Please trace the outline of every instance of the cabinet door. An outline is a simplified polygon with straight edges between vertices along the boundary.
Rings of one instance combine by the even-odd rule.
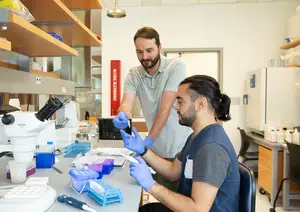
[[[259,151],[258,172],[258,185],[263,188],[269,193],[273,192],[272,191],[272,168],[273,170],[272,163],[272,159],[273,161],[272,154],[272,150],[261,146],[259,146]],[[279,152],[278,155],[278,164],[277,171],[278,169],[277,175],[278,179],[277,182],[277,187],[279,188],[280,183],[283,178],[283,152]],[[297,186],[291,182],[290,186],[290,190],[293,192],[299,192],[300,190],[300,186]]]
[[[261,69],[247,73],[246,91],[248,96],[248,101],[246,107],[246,126],[253,129],[260,131],[264,131],[265,117],[266,95],[266,69]]]

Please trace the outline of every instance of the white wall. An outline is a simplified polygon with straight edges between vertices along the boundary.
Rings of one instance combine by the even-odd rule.
[[[102,14],[103,60],[102,68],[103,116],[108,116],[110,112],[110,67],[110,60],[121,60],[122,68],[122,86],[125,77],[130,68],[139,64],[135,54],[133,39],[135,32],[140,28],[144,26],[151,26],[157,30],[160,34],[163,48],[218,48],[222,47],[224,50],[224,67],[223,72],[224,92],[231,97],[241,97],[243,93],[244,87],[245,73],[249,70],[265,66],[270,58],[278,58],[280,53],[279,47],[283,42],[286,30],[287,19],[294,11],[299,0],[287,0],[287,1],[256,3],[222,4],[211,4],[175,6],[132,7],[124,8],[127,12],[127,17],[124,19],[111,19],[106,16],[106,9]],[[224,125],[227,132],[237,150],[239,149],[240,137],[236,127],[239,126],[244,127],[244,109],[242,105],[233,105],[231,109],[232,116],[232,120]]]

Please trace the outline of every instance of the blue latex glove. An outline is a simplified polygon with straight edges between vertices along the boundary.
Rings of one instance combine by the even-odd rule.
[[[126,133],[124,130],[121,130],[121,134],[122,136],[125,148],[126,148],[135,152],[138,154],[140,154],[144,152],[145,148],[145,143],[138,133],[135,128],[132,128],[132,130],[134,134],[134,136],[131,135]]]
[[[147,136],[145,140],[144,141],[146,146],[150,149],[151,149],[154,142],[154,140]]]
[[[128,127],[128,119],[127,115],[124,111],[120,111],[114,119],[113,118],[113,123],[116,128],[121,129],[126,129],[124,128]]]
[[[140,163],[131,163],[130,166],[130,174],[137,182],[140,185],[148,192],[152,185],[156,183],[156,181],[154,181],[148,167],[143,159],[139,157],[135,157],[135,159]]]

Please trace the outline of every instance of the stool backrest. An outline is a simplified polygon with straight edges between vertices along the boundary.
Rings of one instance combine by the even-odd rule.
[[[300,145],[287,142],[286,141],[289,152],[290,159],[289,174],[289,178],[294,182],[297,184],[300,184]]]
[[[249,138],[246,134],[244,130],[238,127],[237,129],[240,131],[241,139],[241,147],[239,152],[239,156],[244,157],[245,157],[247,151],[250,145],[250,141]]]

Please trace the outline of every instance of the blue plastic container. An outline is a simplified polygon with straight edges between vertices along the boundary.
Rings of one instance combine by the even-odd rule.
[[[48,152],[43,152],[41,153],[37,152],[36,155],[36,168],[52,168],[52,167],[55,162],[55,154],[52,152],[46,153]]]
[[[96,201],[102,206],[106,206],[106,204],[117,202],[122,203],[123,201],[123,196],[120,190],[111,186],[107,184],[105,184],[103,180],[98,180],[94,182],[96,182],[100,184],[105,190],[105,191],[103,195],[98,193],[94,190],[90,188],[88,191],[88,195],[94,199]]]
[[[81,142],[75,141],[74,143],[69,145],[65,147],[64,148],[64,157],[71,158],[75,158],[79,153],[84,154],[90,150],[91,148],[91,142]]]
[[[103,174],[110,174],[114,167],[114,160],[112,159],[105,159],[103,163],[102,164],[103,168],[102,170]]]
[[[98,173],[99,175],[97,179],[102,179],[103,175],[103,171],[102,173],[103,168],[102,164],[90,164],[92,165],[88,165],[88,168]]]
[[[88,191],[89,187],[90,189],[90,185],[89,181],[91,180],[95,180],[99,177],[98,173],[89,169],[74,169],[69,171],[69,175],[71,176],[72,180],[72,185],[75,190],[80,193]]]

